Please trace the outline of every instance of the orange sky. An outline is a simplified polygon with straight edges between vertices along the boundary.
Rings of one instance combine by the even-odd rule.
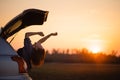
[[[95,52],[100,51],[104,51],[119,50],[120,48],[120,36],[119,38],[120,32],[119,28],[120,26],[120,0],[10,0],[4,1],[6,0],[0,0],[0,26],[4,26],[8,21],[21,12],[26,9],[31,8],[36,8],[49,11],[47,22],[44,23],[44,25],[38,26],[33,26],[29,28],[27,28],[23,30],[18,33],[16,38],[15,39],[12,43],[12,46],[16,49],[23,46],[24,33],[28,31],[42,31],[46,34],[50,33],[51,32],[58,32],[58,36],[54,37],[52,37],[47,41],[44,43],[43,44],[43,45],[46,49],[59,48],[65,49],[70,48],[78,48],[76,49],[83,48],[87,48],[90,50]],[[36,36],[32,38],[33,43],[41,37],[38,36]]]

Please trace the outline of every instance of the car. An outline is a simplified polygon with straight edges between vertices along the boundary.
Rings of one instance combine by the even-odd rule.
[[[7,26],[2,27],[0,31],[0,80],[32,80],[32,78],[28,75],[27,71],[27,67],[26,63],[23,58],[20,57],[10,44],[10,42],[7,42],[7,39],[11,36],[15,34],[21,30],[22,29],[27,28],[25,27],[30,27],[32,25],[41,25],[47,20],[48,12],[49,11],[45,11],[37,9],[29,9],[25,10],[10,21],[5,25]],[[13,39],[11,41],[15,38],[13,36]]]

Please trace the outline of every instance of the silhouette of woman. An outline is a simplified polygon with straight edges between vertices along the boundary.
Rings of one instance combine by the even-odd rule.
[[[22,58],[26,61],[27,65],[27,68],[28,70],[32,68],[32,67],[31,63],[32,64],[36,66],[41,65],[44,61],[45,55],[45,51],[41,44],[46,41],[46,40],[52,36],[56,36],[57,34],[57,32],[53,33],[51,33],[42,38],[33,44],[31,43],[30,36],[37,35],[44,36],[43,32],[27,32],[25,35],[24,43],[24,47],[19,49],[18,48],[17,54],[18,52],[19,56],[24,57]]]

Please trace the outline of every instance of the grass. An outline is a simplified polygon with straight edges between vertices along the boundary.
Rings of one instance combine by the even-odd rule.
[[[47,63],[42,66],[43,67],[37,68],[33,68],[29,73],[33,80],[120,80],[120,65],[114,64],[72,64],[56,63]]]

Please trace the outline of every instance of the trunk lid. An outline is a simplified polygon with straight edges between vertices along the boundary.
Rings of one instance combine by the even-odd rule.
[[[4,38],[6,41],[6,39],[14,34],[22,29],[23,29],[29,26],[34,25],[41,25],[47,20],[48,12],[49,11],[45,11],[37,9],[28,9],[26,10],[25,10],[10,21],[7,23],[5,27],[1,29],[0,37]]]

